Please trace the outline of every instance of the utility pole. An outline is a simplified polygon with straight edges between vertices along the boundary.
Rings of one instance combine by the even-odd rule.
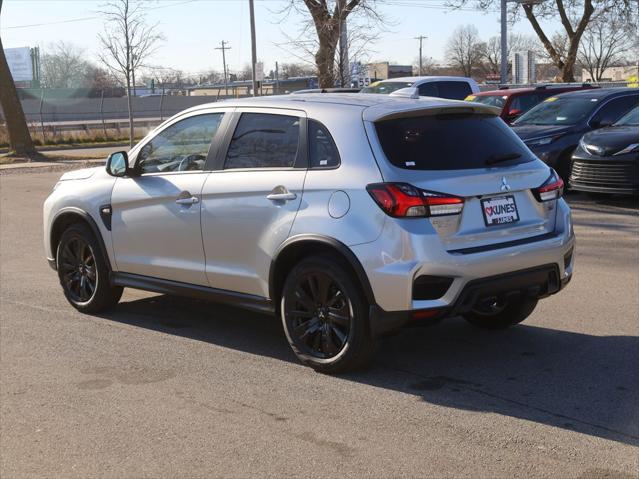
[[[226,62],[225,57],[225,51],[231,49],[231,47],[227,46],[225,46],[229,43],[223,40],[221,42],[221,47],[217,47],[214,49],[222,51],[223,63],[224,80],[225,88],[225,96],[229,97],[228,96],[228,74]]]
[[[254,4],[254,0],[249,0],[250,21],[251,37],[252,68],[252,84],[253,96],[257,96],[256,65],[257,61],[256,50],[256,38],[255,25]]]
[[[422,44],[423,40],[429,38],[426,36],[421,35],[417,37],[414,37],[414,39],[419,40],[419,76],[423,75],[423,61],[422,48]]]
[[[508,82],[508,67],[507,34],[507,0],[501,0],[501,30],[500,47],[501,51],[500,68],[500,84],[503,85]]]

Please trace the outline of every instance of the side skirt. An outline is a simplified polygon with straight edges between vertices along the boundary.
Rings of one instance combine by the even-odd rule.
[[[165,294],[189,297],[214,302],[227,304],[249,310],[263,313],[272,314],[276,313],[272,302],[268,299],[263,297],[185,283],[122,272],[112,272],[110,278],[112,285],[132,288]]]

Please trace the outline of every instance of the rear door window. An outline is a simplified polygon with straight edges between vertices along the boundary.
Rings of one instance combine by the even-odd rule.
[[[439,82],[428,82],[418,86],[418,90],[419,96],[441,97],[440,96],[438,85]]]
[[[380,121],[375,124],[377,135],[387,159],[396,167],[417,170],[454,170],[480,168],[491,166],[507,166],[532,161],[534,157],[517,136],[500,118],[490,115],[464,114],[447,114]]]
[[[472,91],[468,83],[463,81],[444,81],[438,82],[439,92],[439,96],[442,98],[460,100],[462,100],[472,93]]]
[[[257,113],[243,113],[234,132],[227,154],[224,169],[249,168],[288,168],[294,166],[297,155],[299,143],[300,118],[292,116]]]

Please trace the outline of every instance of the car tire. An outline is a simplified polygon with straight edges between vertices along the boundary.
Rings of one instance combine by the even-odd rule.
[[[370,333],[368,313],[369,307],[360,284],[341,263],[330,255],[305,258],[293,267],[284,283],[280,305],[280,314],[287,339],[297,358],[303,363],[322,373],[332,374],[346,372],[363,366],[371,357],[374,349],[374,342]]]
[[[90,314],[102,312],[112,308],[117,304],[123,294],[123,288],[112,286],[109,280],[109,269],[107,263],[97,239],[89,227],[83,224],[74,224],[64,231],[58,244],[56,255],[56,261],[58,276],[66,298],[72,306],[81,312]]]
[[[526,319],[534,310],[537,304],[538,300],[529,298],[521,298],[518,300],[514,300],[508,303],[502,308],[495,312],[489,312],[481,310],[474,310],[463,315],[464,319],[475,326],[484,329],[494,330],[505,329],[520,323]]]
[[[576,148],[572,148],[568,150],[563,152],[559,158],[554,168],[557,173],[561,178],[564,182],[565,186],[565,190],[570,188],[570,177],[572,170],[572,156]]]

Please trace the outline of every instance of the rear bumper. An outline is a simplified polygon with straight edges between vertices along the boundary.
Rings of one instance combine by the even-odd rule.
[[[370,311],[371,331],[374,337],[378,337],[386,333],[414,324],[422,324],[425,320],[432,322],[470,312],[482,300],[491,297],[497,297],[508,298],[516,301],[522,298],[541,299],[557,293],[567,285],[572,275],[560,279],[559,267],[556,263],[474,280],[467,283],[454,303],[441,309],[400,311],[388,312],[377,306],[373,306]],[[419,316],[426,316],[422,320]]]
[[[556,265],[560,282],[570,277],[573,270],[575,240],[571,222],[570,210],[564,200],[557,201],[557,214],[554,231],[550,234],[543,234],[525,241],[496,244],[489,249],[482,248],[459,252],[445,250],[436,232],[417,234],[400,223],[387,221],[384,231],[377,241],[350,247],[366,271],[377,306],[385,312],[401,312],[421,310],[448,309],[455,305],[468,284],[475,281],[548,265]],[[416,279],[421,276],[452,278],[452,283],[444,295],[436,299],[413,299],[413,287]]]

